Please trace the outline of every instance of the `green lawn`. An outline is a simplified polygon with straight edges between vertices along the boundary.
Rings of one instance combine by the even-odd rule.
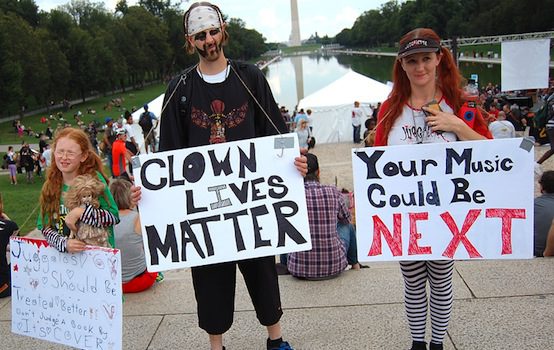
[[[34,177],[35,182],[29,185],[26,181],[26,174],[18,174],[18,185],[11,185],[9,175],[0,175],[0,186],[4,204],[4,211],[13,221],[17,223],[20,228],[21,235],[25,235],[36,227],[36,219],[38,214],[39,196],[42,185],[44,181],[42,178]]]
[[[11,185],[9,177],[5,171],[0,176],[0,189],[4,202],[4,212],[20,226],[21,234],[26,234],[36,227],[36,220],[38,213],[39,197],[41,188],[44,180],[35,176],[35,182],[27,185],[25,174],[18,174],[18,185]],[[82,120],[86,123],[95,120],[103,124],[105,117],[118,118],[126,109],[130,110],[134,107],[140,108],[143,104],[152,100],[165,91],[165,85],[157,84],[143,89],[101,98],[81,104],[76,104],[67,112],[63,113],[63,118],[75,126],[73,114],[80,110],[83,114]],[[22,141],[13,130],[11,121],[0,122],[0,145],[13,145],[18,152]],[[46,126],[39,121],[42,116],[49,117],[44,113],[22,118],[22,125],[29,126],[35,131],[44,131]],[[113,108],[109,111],[103,109],[107,102],[115,98],[120,98],[124,100],[120,108]],[[32,144],[38,143],[38,138],[25,135],[22,139]],[[86,113],[88,108],[96,110],[96,115]],[[58,121],[51,121],[52,130],[56,128]],[[59,110],[51,112],[55,115]]]
[[[150,101],[165,91],[165,85],[161,84],[156,84],[140,90],[134,90],[101,98],[83,103],[73,105],[66,113],[59,109],[52,110],[49,114],[56,115],[59,111],[65,120],[74,126],[76,125],[74,115],[80,110],[82,114],[82,119],[86,124],[94,120],[102,124],[107,116],[116,119],[123,114],[126,110],[130,110],[134,107],[139,109],[146,102]],[[38,143],[38,138],[24,135],[22,139],[18,137],[12,125],[12,121],[0,122],[0,144],[7,145],[13,145],[17,151],[23,139],[31,144]],[[44,112],[30,116],[23,117],[21,122],[27,130],[30,126],[34,132],[45,132],[47,125],[41,123],[41,117],[49,117],[48,113]],[[121,98],[122,102],[121,107],[112,107],[111,110],[104,109],[108,102],[116,98]],[[57,120],[50,120],[50,126],[54,131],[61,122]],[[95,110],[96,114],[88,113],[87,110]]]

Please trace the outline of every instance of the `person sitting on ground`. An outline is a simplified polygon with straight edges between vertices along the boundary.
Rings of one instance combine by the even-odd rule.
[[[123,179],[114,179],[110,182],[109,189],[119,209],[119,214],[120,222],[114,226],[114,233],[118,248],[121,252],[122,283],[122,289],[123,293],[132,293],[141,292],[151,287],[156,281],[161,282],[163,279],[163,274],[155,272],[148,272],[146,269],[146,264],[144,248],[141,232],[141,228],[140,217],[131,200],[130,193],[131,183]]]
[[[554,217],[554,171],[545,171],[539,180],[542,195],[534,199],[534,255],[538,257],[542,257],[546,246],[547,237]]]
[[[288,254],[287,268],[291,275],[299,278],[311,280],[321,280],[335,277],[345,270],[347,264],[345,248],[337,232],[337,221],[346,224],[350,223],[350,214],[342,195],[336,187],[329,185],[324,185],[319,182],[319,166],[317,156],[311,153],[307,153],[308,172],[304,180],[308,216],[312,245],[312,249],[308,251],[296,252]]]
[[[544,257],[554,257],[554,219],[551,224],[546,243],[546,247],[543,254]]]
[[[515,129],[512,123],[506,120],[505,111],[499,111],[497,115],[497,119],[489,124],[489,129],[494,139],[507,138],[512,138],[516,137]]]
[[[1,192],[0,195],[0,298],[11,296],[11,277],[10,266],[7,260],[7,247],[9,243],[9,240],[12,235],[17,235],[19,229],[18,225],[9,218],[3,211],[3,202]]]
[[[361,265],[358,260],[357,249],[356,230],[354,225],[355,219],[354,221],[355,212],[353,192],[348,191],[344,187],[341,191],[342,194],[351,217],[351,222],[347,223],[339,221],[337,223],[337,231],[345,248],[347,261],[353,270],[358,270],[365,266]]]
[[[372,147],[375,141],[376,118],[370,118],[366,119],[365,124],[366,129],[363,136],[364,138],[364,143],[365,147]]]

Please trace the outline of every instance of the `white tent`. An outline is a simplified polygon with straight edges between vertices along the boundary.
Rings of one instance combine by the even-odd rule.
[[[143,155],[145,153],[144,144],[144,140],[141,128],[138,123],[140,116],[144,111],[143,106],[141,108],[132,113],[133,121],[132,129],[133,129],[135,140],[138,144],[140,146],[140,150]],[[156,98],[148,103],[148,107],[149,111],[153,113],[159,120],[161,115],[161,111],[164,97],[165,94],[162,94]],[[157,139],[159,136],[159,122],[155,130],[156,136]]]
[[[316,139],[317,143],[327,143],[352,142],[351,111],[355,101],[359,101],[362,108],[366,111],[366,115],[370,113],[369,105],[375,105],[379,102],[383,102],[388,96],[392,88],[387,85],[350,70],[347,74],[321,89],[306,97],[300,101],[297,108],[312,109],[312,117],[313,135]],[[362,135],[365,129],[362,123]]]

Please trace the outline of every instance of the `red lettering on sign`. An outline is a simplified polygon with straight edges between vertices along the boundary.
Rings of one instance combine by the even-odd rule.
[[[502,250],[501,254],[503,255],[512,253],[512,219],[526,219],[526,214],[525,209],[506,209],[492,208],[486,210],[486,218],[495,217],[502,218]]]
[[[428,220],[428,212],[424,212],[420,213],[409,213],[410,235],[408,251],[408,255],[432,254],[431,246],[426,246],[420,247],[417,242],[421,237],[421,233],[417,232],[417,221],[424,220]]]
[[[445,250],[442,255],[452,259],[459,244],[462,243],[466,249],[471,259],[472,258],[480,258],[482,257],[466,236],[465,236],[478,217],[481,211],[480,209],[471,209],[467,214],[460,232],[454,220],[449,212],[442,213],[440,216],[453,234],[453,238]]]
[[[397,213],[393,215],[393,233],[392,235],[387,227],[377,215],[372,215],[374,228],[373,231],[373,240],[368,256],[372,256],[381,255],[382,251],[381,234],[382,234],[386,241],[394,257],[395,256],[402,256],[402,243],[401,220],[401,214]]]

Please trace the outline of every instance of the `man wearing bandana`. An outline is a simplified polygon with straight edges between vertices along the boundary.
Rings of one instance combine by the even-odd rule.
[[[230,61],[225,57],[224,46],[229,38],[223,16],[218,7],[207,2],[193,3],[184,15],[183,21],[186,43],[186,49],[189,54],[198,53],[199,63],[173,80],[166,91],[160,122],[160,151],[173,150],[210,144],[267,136],[287,132],[287,128],[267,82],[262,72],[252,64]],[[243,275],[259,321],[268,329],[267,349],[292,350],[289,344],[282,339],[280,320],[282,314],[279,288],[274,256],[265,257],[191,268],[200,328],[208,333],[212,350],[226,349],[223,345],[223,334],[232,326],[237,265]],[[307,170],[307,159],[303,156],[295,158],[295,165],[303,176]]]

